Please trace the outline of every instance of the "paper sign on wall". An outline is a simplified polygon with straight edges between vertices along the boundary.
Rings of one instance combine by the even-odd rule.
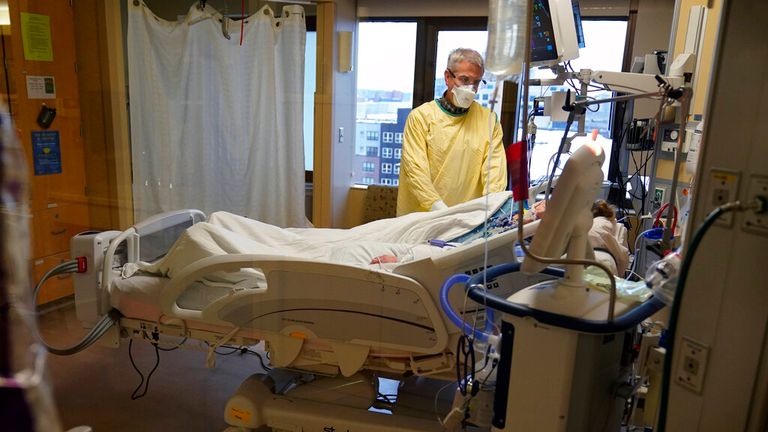
[[[34,172],[35,176],[53,174],[61,174],[62,168],[59,131],[32,131],[32,139],[34,166]]]
[[[53,76],[31,76],[26,76],[27,95],[28,99],[55,99],[56,95],[55,90],[55,81]]]
[[[25,60],[40,61],[53,61],[52,43],[51,38],[50,17],[47,15],[36,14],[21,12],[21,28],[24,56]]]

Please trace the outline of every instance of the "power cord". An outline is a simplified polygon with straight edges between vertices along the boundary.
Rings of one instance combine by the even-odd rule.
[[[146,382],[143,374],[136,364],[132,354],[132,345],[133,339],[130,337],[129,342],[128,353],[131,364],[140,377],[140,383],[134,390],[131,395],[131,400],[135,400],[145,396],[148,392],[150,380],[152,376],[159,366],[160,358],[158,346],[156,342],[152,343],[154,350],[156,359],[153,367],[146,377]],[[153,337],[157,338],[157,334],[153,332]]]
[[[90,331],[78,342],[71,346],[60,348],[51,346],[44,340],[35,326],[33,327],[38,340],[42,343],[49,352],[56,355],[70,355],[81,351],[94,343],[110,329],[113,325],[117,324],[122,316],[120,312],[115,309],[111,309],[108,313],[104,315]],[[87,260],[85,256],[68,261],[62,262],[46,272],[36,285],[33,292],[33,304],[37,305],[37,299],[44,283],[52,277],[63,274],[72,273],[83,273],[87,271]]]
[[[240,355],[249,354],[256,356],[258,359],[262,368],[268,372],[273,369],[267,365],[262,355],[258,351],[253,350],[246,346],[240,346],[220,345],[219,348],[225,348],[231,351],[224,353],[217,350],[213,351],[217,354],[223,356],[233,355],[234,354],[239,353]]]

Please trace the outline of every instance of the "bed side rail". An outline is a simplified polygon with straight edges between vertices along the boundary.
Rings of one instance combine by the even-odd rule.
[[[171,280],[160,295],[159,305],[164,314],[173,317],[222,325],[241,325],[235,322],[222,322],[220,312],[230,310],[234,305],[251,304],[256,307],[262,302],[276,302],[284,304],[301,298],[310,303],[314,298],[319,302],[336,299],[344,299],[351,305],[357,305],[364,316],[366,308],[398,308],[410,316],[423,316],[422,324],[426,331],[434,332],[429,346],[408,348],[413,351],[431,354],[442,352],[448,341],[448,334],[438,307],[428,289],[413,279],[389,273],[352,266],[314,261],[293,257],[270,255],[237,254],[207,257],[191,264]],[[254,278],[266,278],[267,287],[254,288],[234,285],[229,294],[219,298],[200,311],[182,308],[177,303],[180,296],[194,283],[214,273],[242,271],[240,269],[256,269],[260,273],[254,273]],[[402,348],[398,345],[389,347],[372,340],[359,340],[350,342],[385,348]]]
[[[201,211],[193,209],[182,209],[158,214],[136,224],[111,239],[101,262],[102,268],[93,269],[99,274],[97,283],[89,287],[81,288],[81,293],[92,289],[92,296],[97,299],[94,303],[96,316],[101,316],[108,312],[111,307],[109,300],[109,288],[113,278],[119,277],[119,267],[129,262],[137,262],[152,257],[156,258],[166,253],[185,229],[206,219],[206,215]]]
[[[206,216],[202,211],[193,209],[184,209],[162,213],[153,216],[134,225],[135,235],[129,238],[128,251],[128,262],[135,262],[139,261],[150,262],[165,255],[178,238],[186,229],[199,222],[206,220]]]

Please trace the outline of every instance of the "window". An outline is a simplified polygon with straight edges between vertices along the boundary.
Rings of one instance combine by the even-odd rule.
[[[367,147],[365,152],[366,156],[371,157],[378,157],[379,150],[378,147]]]
[[[400,160],[401,159],[402,149],[400,148],[395,148],[394,151],[394,157],[396,160]]]
[[[375,166],[374,162],[363,162],[362,166],[363,172],[375,172]]]
[[[383,178],[381,181],[382,184],[385,185],[391,185],[392,183],[392,179],[387,178]]]
[[[381,173],[384,174],[391,174],[392,170],[392,164],[390,163],[382,163],[381,166]]]
[[[393,182],[392,182],[394,186],[399,186],[399,179],[393,179]]]
[[[316,83],[316,31],[308,29],[306,34],[305,57],[304,90],[303,126],[305,163],[305,171],[313,171],[314,139],[314,99]]]
[[[593,20],[583,19],[583,24],[586,47],[579,50],[579,57],[570,62],[572,68],[578,71],[581,67],[596,70],[621,71],[627,25],[627,21],[609,20]],[[535,183],[547,178],[552,168],[550,159],[557,152],[564,130],[565,122],[553,121],[551,117],[537,116],[533,118],[537,127],[536,139],[533,152],[529,155],[531,159],[529,173],[531,181]],[[596,112],[588,111],[585,118],[585,132],[589,133],[593,129],[598,129],[599,135],[597,139],[606,153],[606,162],[602,167],[607,176],[610,165],[612,145],[611,138],[611,104],[602,104]],[[541,87],[531,86],[529,90],[529,108],[533,109],[533,99],[540,97],[549,96],[552,92],[559,91],[565,92],[570,88],[567,82],[560,86]],[[588,96],[600,99],[612,96],[610,91],[590,91]],[[549,78],[553,76],[542,70],[533,70],[532,78]],[[573,151],[585,142],[588,138],[581,137],[574,139],[570,150]],[[567,155],[561,157],[560,167],[564,166]],[[571,133],[576,129],[576,123],[571,128]]]
[[[402,144],[403,140],[403,133],[399,132],[396,132],[394,136],[394,142],[400,144]]]
[[[391,147],[383,147],[382,150],[381,157],[387,159],[392,158],[393,150]]]
[[[394,174],[399,175],[400,173],[400,163],[396,163],[395,165],[394,163]]]
[[[392,143],[395,130],[404,130],[397,124],[413,106],[413,98],[416,55],[417,22],[412,21],[364,21],[359,23],[357,35],[357,86],[356,123],[358,129],[376,127],[375,136],[370,129],[366,137],[369,141],[378,141],[380,136],[383,143]],[[382,157],[391,158],[391,148],[388,156],[384,155],[382,149]],[[356,154],[355,158],[365,157]],[[352,179],[357,182],[360,177]],[[385,127],[391,128],[386,132]]]
[[[374,179],[371,177],[363,177],[362,179],[362,183],[365,184],[372,184],[374,183]]]

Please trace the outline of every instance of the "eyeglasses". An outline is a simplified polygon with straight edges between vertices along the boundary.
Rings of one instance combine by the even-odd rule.
[[[471,85],[475,88],[479,88],[482,85],[486,85],[486,80],[482,79],[475,81],[473,81],[470,77],[463,75],[456,76],[450,69],[447,69],[451,77],[457,81],[462,85]]]

